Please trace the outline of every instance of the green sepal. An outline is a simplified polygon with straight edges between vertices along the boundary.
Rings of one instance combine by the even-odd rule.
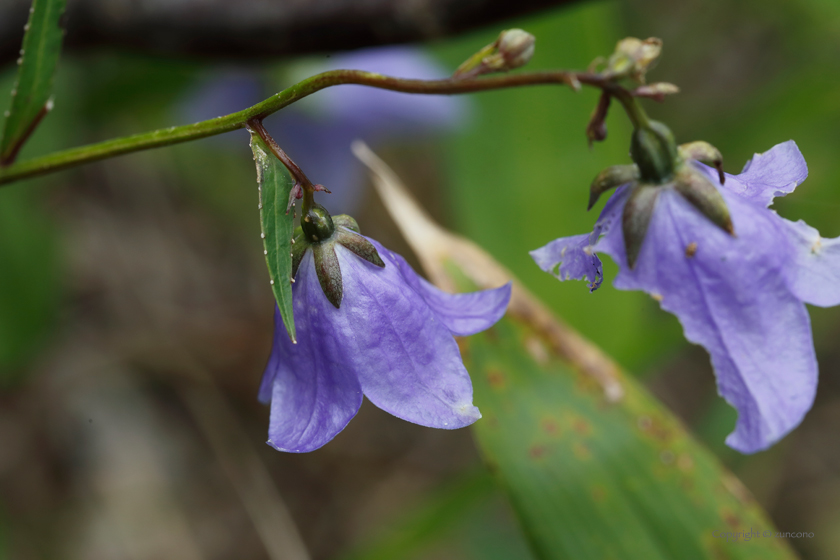
[[[684,144],[678,146],[678,154],[684,160],[691,159],[714,166],[718,172],[719,180],[722,186],[725,182],[725,177],[722,165],[722,155],[717,148],[705,141],[696,141]]]
[[[590,187],[590,197],[587,210],[592,208],[603,193],[607,191],[618,187],[622,185],[634,182],[640,178],[640,174],[638,166],[634,164],[628,165],[617,165],[609,167],[600,172],[593,181]]]
[[[624,207],[622,225],[628,266],[632,269],[636,262],[646,235],[658,196],[661,190],[658,186],[639,185],[632,192]]]
[[[723,197],[715,186],[701,173],[685,165],[680,171],[674,184],[677,191],[711,221],[732,236],[736,235],[729,210]]]
[[[662,123],[655,121],[650,121],[648,127],[636,129],[632,134],[630,153],[632,159],[638,165],[642,182],[660,185],[669,181],[673,177],[677,156],[677,149],[674,137],[669,128]]]
[[[385,264],[379,255],[377,250],[373,244],[360,234],[341,228],[337,228],[335,236],[336,242],[340,244],[352,252],[357,256],[381,268],[385,268]]]
[[[341,214],[332,217],[334,225],[337,227],[343,227],[353,231],[360,234],[360,229],[355,219],[350,216],[345,214]]]
[[[313,251],[316,273],[323,292],[327,298],[336,308],[340,308],[341,303],[343,296],[343,285],[340,267],[333,241],[328,241],[311,245]]]

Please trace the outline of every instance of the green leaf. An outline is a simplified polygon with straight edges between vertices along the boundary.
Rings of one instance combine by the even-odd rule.
[[[648,560],[742,558],[787,559],[795,557],[783,539],[772,538],[774,528],[739,481],[722,467],[714,456],[690,437],[676,418],[627,375],[621,378],[625,396],[615,404],[606,401],[603,388],[588,375],[573,370],[553,355],[529,326],[506,317],[490,330],[466,340],[463,353],[474,382],[475,400],[484,417],[473,426],[484,457],[509,497],[538,559],[596,560],[638,558]],[[728,540],[720,535],[752,531],[760,536]]]
[[[20,54],[18,75],[12,93],[11,105],[5,120],[0,148],[0,164],[7,165],[13,162],[18,152],[41,120],[52,107],[51,95],[53,86],[53,80],[59,57],[64,32],[59,21],[65,9],[66,0],[33,0]]]
[[[251,133],[251,145],[256,165],[259,194],[260,219],[264,246],[264,250],[273,292],[285,326],[292,341],[296,341],[292,302],[292,264],[291,247],[294,225],[294,211],[286,211],[293,182],[285,168],[256,133]]]

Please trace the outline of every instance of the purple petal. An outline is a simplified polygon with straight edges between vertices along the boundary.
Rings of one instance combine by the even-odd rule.
[[[615,228],[602,238],[596,249],[610,255],[622,267],[614,286],[620,289],[643,290],[660,300],[662,308],[676,315],[683,326],[686,338],[705,347],[711,356],[721,395],[739,411],[735,430],[727,439],[727,444],[743,453],[752,453],[766,448],[797,426],[813,402],[817,380],[817,367],[807,312],[803,304],[789,289],[782,274],[789,253],[778,248],[786,246],[787,241],[773,222],[775,214],[722,190],[733,218],[738,238],[733,238],[715,226],[672,189],[666,189],[660,197],[635,269],[627,269],[621,228]]]
[[[561,281],[572,279],[579,280],[585,278],[590,281],[590,291],[593,291],[599,287],[603,279],[602,266],[600,259],[595,255],[591,241],[592,234],[583,234],[574,236],[556,239],[548,244],[529,253],[541,269],[552,274]]]
[[[340,245],[336,247],[343,276],[345,293],[341,308],[343,313],[342,324],[334,324],[335,337],[347,341],[344,362],[357,373],[364,393],[373,404],[399,418],[429,427],[453,429],[471,424],[481,416],[473,405],[471,381],[461,359],[457,344],[449,331],[423,299],[404,279],[390,251],[376,244],[381,256],[386,263],[385,268],[379,268],[357,257]]]
[[[467,293],[452,294],[442,291],[418,275],[402,256],[383,248],[378,242],[372,241],[384,258],[398,267],[404,279],[425,301],[440,320],[454,336],[468,336],[488,329],[504,315],[510,300],[512,283],[506,284],[498,288]]]
[[[630,191],[622,185],[611,197],[605,206],[591,233],[557,239],[544,246],[529,253],[541,269],[550,273],[562,281],[572,279],[579,280],[585,278],[590,281],[590,292],[597,290],[603,280],[602,263],[595,253],[597,249],[597,243],[600,237],[610,230],[612,224],[620,213],[624,203]]]
[[[762,154],[756,154],[745,166],[741,174],[734,176],[727,174],[724,188],[750,201],[766,207],[771,204],[776,196],[783,196],[791,192],[804,181],[808,173],[807,165],[795,142],[791,140],[777,145]],[[703,166],[715,185],[718,185],[717,172]]]
[[[308,250],[299,268],[294,287],[294,310],[299,344],[292,344],[281,323],[275,326],[274,349],[264,376],[260,394],[261,401],[265,399],[271,386],[271,406],[268,443],[278,450],[292,452],[308,452],[323,446],[339,433],[358,411],[362,400],[362,390],[352,366],[345,358],[345,350],[331,325],[340,312],[331,305],[322,292],[314,268],[312,252]]]
[[[828,239],[821,237],[816,229],[808,225],[803,221],[793,222],[778,217],[787,233],[793,249],[793,258],[786,270],[789,285],[794,294],[804,302],[819,306],[826,307],[840,304],[840,238]]]

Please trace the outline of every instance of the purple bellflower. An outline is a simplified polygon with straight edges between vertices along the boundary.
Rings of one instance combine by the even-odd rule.
[[[268,444],[281,451],[307,452],[320,448],[336,436],[359,410],[363,395],[381,409],[407,421],[434,428],[453,429],[473,424],[481,415],[472,402],[472,385],[453,335],[466,336],[489,328],[503,316],[510,298],[511,284],[496,289],[464,294],[447,294],[418,276],[402,257],[360,234],[354,219],[342,215],[331,219],[325,210],[321,216],[327,225],[313,237],[309,231],[298,227],[293,248],[293,303],[298,342],[291,343],[277,311],[273,350],[259,390],[259,400],[271,406]]]
[[[840,239],[823,239],[815,229],[802,222],[790,222],[768,208],[776,197],[791,193],[807,176],[807,164],[794,142],[789,140],[750,160],[739,175],[723,175],[689,157],[683,161],[688,174],[701,174],[721,195],[729,214],[716,221],[676,185],[662,184],[648,203],[646,233],[636,247],[626,239],[632,213],[645,204],[644,186],[638,186],[627,178],[614,181],[619,187],[607,203],[590,234],[558,239],[530,253],[539,266],[562,280],[587,278],[593,291],[602,281],[602,265],[596,253],[606,253],[619,265],[620,271],[613,284],[620,290],[643,290],[659,301],[662,308],[678,316],[688,340],[701,345],[710,353],[720,394],[738,411],[738,421],[725,443],[740,452],[751,453],[766,449],[798,425],[813,404],[817,382],[817,365],[806,303],[827,307],[840,304]]]

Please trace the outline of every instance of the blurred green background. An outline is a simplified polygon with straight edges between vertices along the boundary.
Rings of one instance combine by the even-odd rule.
[[[282,495],[315,559],[386,545],[384,557],[451,558],[528,558],[505,505],[492,492],[463,492],[464,502],[447,503],[444,489],[479,464],[468,432],[441,434],[402,424],[366,404],[357,420],[328,447],[308,456],[280,455],[262,446],[268,412],[254,398],[271,337],[271,297],[263,268],[252,163],[245,133],[238,131],[230,143],[218,138],[129,156],[1,189],[0,197],[0,558],[262,558],[266,555],[213,452],[202,441],[203,427],[181,385],[197,369],[215,381]],[[735,414],[716,394],[707,355],[683,341],[679,324],[646,295],[613,290],[614,264],[606,261],[604,286],[592,295],[582,282],[559,283],[536,267],[526,252],[555,238],[590,231],[601,205],[587,214],[588,183],[605,166],[628,162],[628,121],[615,106],[608,121],[609,139],[588,149],[584,131],[599,92],[545,86],[471,95],[471,117],[454,133],[375,146],[441,221],[485,247],[563,318],[646,382],[742,479],[784,531],[814,531],[816,538],[791,542],[805,558],[832,559],[840,548],[840,382],[840,310],[811,309],[822,378],[817,403],[801,427],[770,451],[746,458],[722,445],[735,420]],[[736,174],[751,155],[793,138],[809,163],[809,180],[774,206],[785,218],[806,220],[826,237],[840,236],[840,157],[840,3],[832,0],[760,2],[634,0],[627,2],[585,2],[426,46],[426,51],[450,69],[494,38],[501,27],[522,27],[537,36],[537,50],[529,68],[585,68],[596,56],[609,54],[620,37],[662,37],[664,54],[648,80],[675,82],[683,91],[662,104],[648,103],[650,116],[667,123],[681,142],[704,139],[722,150],[726,171]],[[239,65],[157,59],[129,53],[90,52],[64,56],[57,75],[56,107],[21,154],[22,158],[111,137],[182,123],[192,95],[218,73],[238,72],[256,76],[266,95],[289,85],[294,69],[320,59]],[[406,253],[405,246],[369,188],[359,218],[363,231]],[[445,526],[423,526],[422,510],[454,512]],[[7,107],[13,68],[0,71],[0,107]],[[396,517],[401,531],[419,535],[403,542],[381,527]]]

